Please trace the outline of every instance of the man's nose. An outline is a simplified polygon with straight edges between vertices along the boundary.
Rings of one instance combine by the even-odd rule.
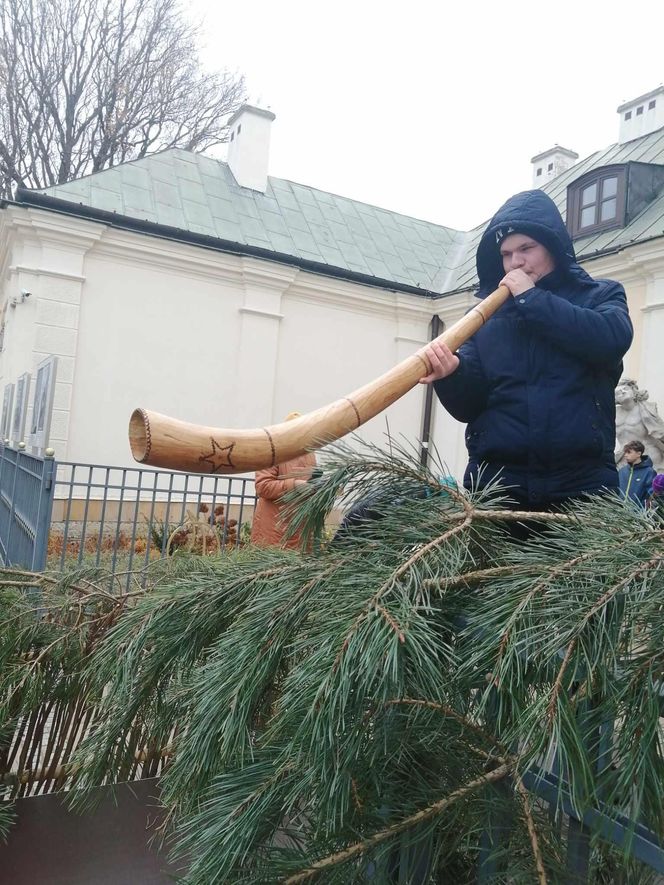
[[[524,263],[524,256],[519,253],[513,253],[510,257],[511,269],[517,269],[522,267]]]

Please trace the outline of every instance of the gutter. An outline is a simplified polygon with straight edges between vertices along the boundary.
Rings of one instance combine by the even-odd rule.
[[[15,200],[2,200],[0,204],[3,208],[9,205],[39,208],[82,219],[97,221],[118,229],[141,233],[169,241],[182,242],[229,254],[251,257],[296,267],[316,274],[397,292],[403,292],[429,299],[435,299],[451,293],[440,293],[414,286],[380,278],[256,246],[234,242],[207,235],[196,234],[182,229],[121,215],[111,211],[99,209],[53,197],[22,188],[17,188]]]

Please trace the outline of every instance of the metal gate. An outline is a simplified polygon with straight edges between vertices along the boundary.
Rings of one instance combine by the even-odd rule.
[[[19,449],[13,449],[6,445],[0,445],[0,559],[3,565],[24,568],[40,572],[46,565],[47,545],[54,494],[54,457],[39,458]]]

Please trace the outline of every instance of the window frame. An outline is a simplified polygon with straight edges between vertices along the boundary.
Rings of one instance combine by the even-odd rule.
[[[568,188],[567,201],[567,226],[571,236],[577,238],[584,237],[607,230],[623,227],[625,223],[626,203],[626,166],[622,164],[608,165],[587,173],[574,181]],[[591,225],[581,227],[582,193],[593,184],[597,184],[597,197],[594,203],[588,204],[596,207],[595,217],[598,218],[602,201],[599,198],[603,181],[610,178],[616,178],[616,211],[615,216],[605,221],[596,221]]]

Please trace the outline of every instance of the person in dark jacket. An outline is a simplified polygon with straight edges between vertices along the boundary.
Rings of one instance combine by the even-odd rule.
[[[619,484],[621,496],[626,500],[630,500],[643,507],[649,504],[653,491],[653,481],[657,475],[650,457],[645,454],[645,447],[642,442],[635,440],[626,444],[623,450],[626,463],[619,471]]]
[[[503,283],[513,295],[455,355],[438,343],[424,349],[433,371],[421,381],[433,384],[441,402],[454,418],[467,424],[466,438],[469,460],[464,479],[466,488],[482,487],[498,476],[519,509],[538,510],[555,509],[567,500],[608,489],[618,490],[618,476],[614,461],[615,429],[614,391],[622,370],[622,359],[633,337],[623,286],[614,281],[593,279],[577,264],[572,242],[557,207],[543,191],[535,190],[514,195],[493,217],[480,240],[476,257],[481,299]]]

